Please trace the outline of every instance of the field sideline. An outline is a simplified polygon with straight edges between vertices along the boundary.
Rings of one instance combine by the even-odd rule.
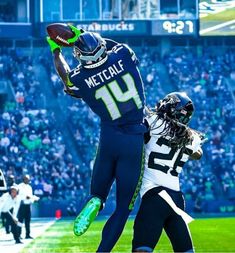
[[[25,253],[62,253],[95,252],[101,236],[101,230],[104,224],[104,221],[98,221],[94,222],[87,232],[82,237],[74,237],[72,230],[73,222],[69,220],[59,220],[44,233],[44,234],[33,241],[20,252]],[[235,218],[209,218],[207,219],[197,219],[190,224],[193,239],[196,252],[235,252]],[[133,220],[129,220],[126,226],[123,234],[113,251],[114,252],[131,252],[131,244]],[[168,240],[164,233],[158,245],[155,250],[155,252],[172,252],[172,250]]]

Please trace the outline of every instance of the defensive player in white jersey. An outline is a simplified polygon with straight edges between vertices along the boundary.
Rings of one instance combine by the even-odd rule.
[[[149,130],[145,137],[145,169],[142,186],[140,193],[142,198],[141,205],[135,220],[134,227],[134,237],[132,243],[132,252],[152,252],[157,244],[163,229],[164,229],[171,242],[174,252],[194,252],[190,233],[187,223],[193,219],[184,212],[185,206],[183,195],[180,189],[179,178],[179,174],[182,170],[182,168],[188,159],[200,159],[202,155],[202,151],[201,146],[204,141],[204,135],[196,131],[191,129],[187,126],[192,116],[194,109],[191,99],[183,92],[174,92],[169,94],[162,100],[158,104],[154,110],[148,111],[146,120]]]

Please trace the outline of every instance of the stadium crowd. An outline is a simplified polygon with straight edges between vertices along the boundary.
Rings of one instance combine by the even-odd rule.
[[[16,101],[11,103],[7,103],[0,116],[0,167],[9,176],[13,173],[18,179],[24,171],[30,174],[34,193],[43,199],[54,199],[58,200],[67,199],[84,199],[87,195],[89,188],[90,177],[89,173],[93,165],[99,133],[97,129],[98,119],[81,101],[64,95],[60,81],[54,70],[50,57],[44,52],[40,58],[25,57],[20,50],[2,50],[0,54],[0,65],[1,79],[10,80],[14,88]],[[158,65],[160,62],[164,66],[167,78],[174,90],[186,91],[195,104],[196,111],[190,126],[206,134],[209,141],[204,145],[204,157],[199,161],[191,161],[186,165],[181,177],[182,183],[182,189],[185,193],[188,200],[192,200],[195,204],[195,211],[203,211],[202,200],[225,199],[235,199],[235,162],[234,158],[235,148],[235,126],[234,103],[232,95],[229,89],[228,81],[231,73],[235,68],[235,51],[227,51],[222,55],[216,54],[207,49],[206,52],[196,52],[184,49],[175,49],[171,51],[162,58],[152,49],[145,47],[139,49],[140,68],[145,85],[147,105],[153,108],[157,100],[166,95],[164,86],[169,84],[161,82]],[[66,111],[67,118],[65,122],[76,140],[79,163],[70,153],[64,142],[63,134],[56,129],[56,115],[51,111],[45,110],[42,103],[44,94],[38,89],[40,85],[34,74],[34,64],[42,64],[47,70],[48,77],[54,91],[55,99],[60,99],[60,104]],[[68,57],[69,66],[75,66],[76,62],[72,58]]]
[[[11,2],[6,2],[8,1],[1,3],[0,6],[0,22],[16,22],[16,11],[14,6],[14,2],[13,1]]]
[[[186,193],[191,194],[193,199],[200,195],[204,196],[205,199],[213,199],[223,197],[235,200],[235,162],[234,158],[235,148],[235,139],[234,135],[235,127],[234,102],[232,93],[229,84],[230,75],[235,68],[235,52],[229,50],[220,55],[219,52],[217,55],[213,53],[213,49],[208,48],[198,56],[192,50],[182,50],[171,53],[164,58],[164,63],[168,69],[171,81],[177,89],[186,91],[192,99],[196,108],[195,116],[193,118],[191,126],[200,131],[206,133],[209,142],[204,145],[204,156],[202,160],[198,162],[192,162],[188,166],[190,169],[187,174],[183,174],[183,188]]]
[[[0,60],[0,64],[1,80],[10,80],[14,89],[15,100],[7,102],[0,115],[0,168],[4,171],[7,178],[14,174],[16,182],[20,182],[23,174],[27,173],[31,175],[31,181],[35,194],[43,198],[60,200],[65,199],[64,195],[76,200],[84,198],[88,188],[87,183],[87,171],[80,170],[81,164],[75,164],[71,155],[65,145],[62,134],[55,128],[56,122],[54,111],[47,111],[43,106],[43,95],[40,91],[39,87],[39,83],[35,76],[33,65],[36,64],[35,59],[24,56],[20,50],[11,50],[1,49]]]

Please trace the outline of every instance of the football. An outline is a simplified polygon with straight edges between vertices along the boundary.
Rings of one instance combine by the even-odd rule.
[[[54,23],[47,26],[47,32],[50,38],[54,40],[58,45],[66,47],[70,47],[73,46],[74,43],[68,43],[67,40],[74,37],[74,34],[70,27],[66,24],[60,23]]]

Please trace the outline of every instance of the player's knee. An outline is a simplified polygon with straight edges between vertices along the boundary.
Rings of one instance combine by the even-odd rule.
[[[139,252],[137,253],[146,252],[153,252],[153,249],[147,246],[140,246],[142,247],[138,247],[132,251],[135,252]]]

